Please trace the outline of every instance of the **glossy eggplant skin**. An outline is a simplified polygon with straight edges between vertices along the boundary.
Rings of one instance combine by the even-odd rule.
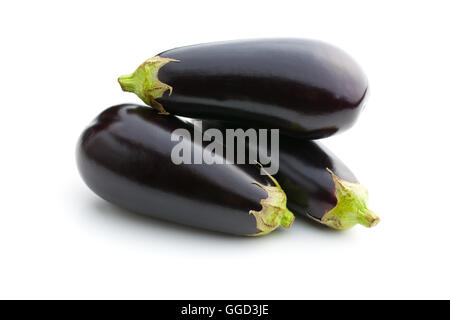
[[[359,183],[352,171],[335,155],[323,145],[318,142],[292,138],[287,136],[280,136],[279,145],[279,171],[273,176],[280,184],[287,196],[287,204],[291,211],[297,216],[306,216],[321,220],[327,212],[336,207],[338,201],[336,195],[336,186],[332,176],[328,170],[330,170],[339,178],[352,183]],[[240,127],[234,123],[212,120],[203,120],[202,123],[203,130],[214,128],[218,129],[225,134],[225,129],[236,129]],[[247,140],[247,148],[252,148],[257,150],[263,146],[248,145]],[[242,128],[246,130],[250,128]]]
[[[133,105],[119,105],[110,108],[101,113],[82,134],[77,145],[77,164],[83,180],[96,194],[108,201],[137,213],[200,228],[239,235],[253,235],[259,232],[256,226],[255,217],[248,211],[261,209],[260,200],[267,197],[267,192],[253,183],[255,181],[265,186],[273,186],[272,180],[267,177],[259,174],[259,168],[254,165],[220,165],[216,164],[176,165],[171,161],[171,150],[178,141],[171,141],[171,134],[176,129],[183,128],[189,131],[193,137],[193,126],[182,121],[176,117],[158,114],[151,108]],[[193,148],[202,148],[197,144]]]
[[[159,70],[158,79],[174,89],[169,96],[169,90],[160,98],[156,99],[166,111],[172,114],[194,118],[233,121],[234,123],[255,128],[280,128],[280,133],[300,138],[317,139],[326,137],[345,130],[353,125],[365,104],[368,93],[368,81],[362,70],[354,60],[342,50],[320,41],[300,39],[260,39],[210,43],[177,48],[160,53],[159,57],[175,59],[180,61],[167,63]]]
[[[303,141],[286,137],[281,137],[280,144],[280,153],[279,158],[280,168],[278,173],[274,176],[283,187],[288,197],[288,205],[290,205],[294,214],[312,217],[316,219],[321,220],[327,212],[333,209],[337,205],[336,186],[332,176],[327,169],[331,170],[336,176],[346,181],[358,184],[358,180],[348,167],[330,151],[322,145],[311,141]]]

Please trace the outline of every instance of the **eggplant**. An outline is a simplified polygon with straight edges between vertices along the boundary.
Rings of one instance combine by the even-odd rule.
[[[182,141],[187,150],[192,150],[191,161],[197,152],[203,154],[207,151],[202,144],[195,141],[195,127],[173,116],[161,115],[146,106],[126,104],[112,107],[102,112],[82,134],[77,145],[77,163],[80,174],[88,187],[103,199],[137,213],[204,229],[239,235],[263,235],[271,232],[280,226],[289,227],[294,219],[293,215],[286,207],[286,195],[274,178],[260,174],[259,166],[252,164],[235,165],[231,164],[174,164],[172,156],[175,147]],[[175,129],[180,129],[187,133],[183,137],[174,135]]]
[[[366,102],[368,94],[368,80],[360,67],[348,54],[332,45],[320,41],[300,39],[259,39],[209,43],[177,48],[165,51],[145,61],[132,74],[121,76],[118,81],[124,91],[133,92],[148,105],[165,114],[171,114],[193,118],[230,121],[243,126],[250,126],[254,128],[280,128],[280,133],[299,138],[316,139],[327,137],[350,128],[355,122]]]
[[[287,195],[287,205],[294,214],[308,217],[320,223],[332,228],[341,230],[348,229],[358,224],[368,227],[376,226],[380,220],[378,216],[367,207],[368,199],[368,191],[358,180],[353,173],[340,159],[324,146],[317,142],[281,136],[279,140],[278,158],[272,156],[271,160],[277,163],[271,164],[279,170],[273,177],[277,180]],[[227,128],[235,130],[240,127],[233,123],[209,120],[201,122],[202,130],[217,129],[224,133]],[[251,144],[247,141],[247,154],[251,148],[260,157],[268,154],[268,146]],[[258,158],[260,163],[267,163],[267,159]],[[241,128],[245,131],[250,128]]]
[[[358,180],[352,172],[343,162],[324,146],[312,141],[303,141],[281,136],[279,156],[279,172],[274,176],[284,189],[288,198],[288,204],[294,213],[306,216],[329,227],[342,230],[350,228],[357,224],[370,228],[378,224],[380,220],[378,216],[368,208],[368,191]]]

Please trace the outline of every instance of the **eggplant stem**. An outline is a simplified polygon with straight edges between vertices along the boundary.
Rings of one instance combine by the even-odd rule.
[[[323,216],[319,221],[324,224],[332,228],[341,230],[348,229],[357,224],[360,224],[369,228],[379,224],[380,219],[374,212],[367,208],[368,196],[368,192],[366,188],[359,183],[354,183],[346,181],[336,176],[328,167],[327,170],[332,176],[335,186],[335,193],[337,200],[337,205]]]
[[[255,181],[254,184],[262,188],[268,193],[268,197],[260,200],[262,207],[261,211],[250,210],[249,214],[251,214],[256,218],[257,229],[261,231],[251,236],[259,236],[267,234],[278,228],[280,225],[286,228],[289,228],[295,219],[294,215],[286,206],[287,200],[287,196],[278,183],[273,177],[269,175],[276,186],[266,186]]]
[[[158,79],[158,73],[161,67],[170,62],[179,62],[179,60],[157,56],[155,56],[147,60],[138,67],[132,74],[124,75],[118,78],[120,84],[123,91],[135,93],[144,103],[156,109],[162,114],[169,114],[164,108],[162,104],[156,101],[156,99],[161,98],[166,91],[169,90],[169,95],[172,95],[173,88],[169,85],[162,82]]]

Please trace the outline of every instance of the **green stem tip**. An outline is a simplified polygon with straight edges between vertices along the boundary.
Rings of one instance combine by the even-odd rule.
[[[323,216],[320,222],[332,228],[341,230],[348,229],[357,224],[360,224],[368,228],[373,227],[379,223],[380,219],[374,212],[367,208],[368,196],[368,192],[366,188],[360,184],[346,181],[336,176],[328,167],[327,170],[332,176],[335,186],[335,193],[337,200],[337,205]]]
[[[172,92],[173,88],[169,85],[161,82],[158,78],[158,73],[161,67],[170,62],[180,62],[178,60],[156,56],[147,60],[138,67],[132,74],[124,75],[118,78],[118,81],[123,91],[135,93],[144,103],[160,111],[160,113],[169,114],[160,103],[155,100],[161,97],[169,89],[169,96]]]
[[[252,182],[266,191],[269,197],[260,200],[262,208],[260,211],[251,210],[249,213],[255,217],[257,225],[257,229],[261,231],[252,236],[259,236],[267,234],[278,228],[280,225],[286,228],[290,227],[295,219],[294,214],[286,207],[287,200],[287,196],[275,178],[268,174],[260,164],[261,168],[269,177],[275,185],[273,186],[265,186],[257,182]]]

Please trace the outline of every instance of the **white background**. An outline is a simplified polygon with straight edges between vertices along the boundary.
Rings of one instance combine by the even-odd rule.
[[[450,298],[450,224],[449,123],[450,25],[448,1],[223,1],[3,1],[0,5],[1,170],[0,185],[0,298],[221,298],[225,299],[364,298]],[[103,201],[89,190],[78,175],[75,163],[75,145],[80,132],[102,110],[114,104],[140,101],[134,95],[122,92],[116,80],[119,75],[130,72],[145,59],[172,47],[212,41],[260,37],[304,37],[324,40],[343,48],[361,64],[369,78],[372,92],[367,108],[354,128],[324,142],[346,162],[370,191],[370,207],[380,215],[382,222],[372,230],[358,226],[346,233],[323,229],[299,219],[290,230],[281,230],[261,238],[240,238],[200,231],[133,215]]]

